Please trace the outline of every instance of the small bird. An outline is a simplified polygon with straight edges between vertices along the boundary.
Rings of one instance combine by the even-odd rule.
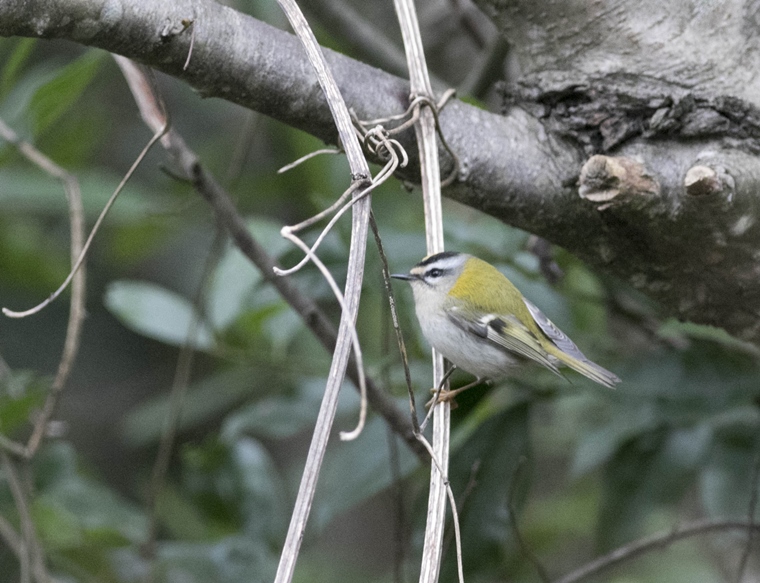
[[[621,380],[614,374],[589,360],[565,334],[557,327],[500,272],[490,264],[469,254],[454,252],[443,252],[426,257],[406,274],[394,274],[390,277],[408,281],[412,287],[418,319],[423,333],[429,343],[453,365],[476,376],[476,381],[458,390],[440,394],[440,399],[450,400],[457,394],[486,380],[498,380],[525,361],[532,360],[561,376],[558,366],[565,365],[599,384],[612,388]]]

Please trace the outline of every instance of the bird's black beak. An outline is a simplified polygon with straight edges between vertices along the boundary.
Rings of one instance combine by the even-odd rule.
[[[408,274],[391,274],[390,277],[392,278],[409,281],[415,279],[416,279],[416,277],[412,275]]]

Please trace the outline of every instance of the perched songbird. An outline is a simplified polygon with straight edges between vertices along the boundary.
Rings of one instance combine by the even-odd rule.
[[[563,332],[558,328],[500,272],[490,264],[471,255],[455,252],[443,252],[425,258],[410,270],[409,274],[393,274],[394,278],[409,281],[413,292],[417,316],[423,333],[431,345],[455,366],[476,376],[479,381],[443,396],[449,400],[458,392],[485,380],[495,380],[505,376],[516,366],[530,359],[559,374],[559,365],[565,365],[600,384],[611,388],[621,380],[614,374],[589,360]]]

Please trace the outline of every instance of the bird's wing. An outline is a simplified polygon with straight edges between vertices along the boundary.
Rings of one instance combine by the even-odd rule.
[[[536,306],[526,298],[522,298],[525,304],[534,320],[541,330],[553,344],[566,354],[581,361],[587,361],[589,360],[567,336]]]
[[[525,304],[539,328],[554,345],[565,355],[571,359],[562,358],[563,362],[578,372],[600,384],[612,388],[616,384],[620,382],[620,378],[587,358],[567,336],[543,314],[540,309],[527,299],[523,298]]]
[[[445,310],[447,315],[452,322],[464,330],[474,334],[499,346],[531,360],[535,361],[556,373],[560,374],[556,366],[533,333],[526,327],[513,315],[506,316],[492,313],[479,313],[462,309],[457,306],[452,306]]]

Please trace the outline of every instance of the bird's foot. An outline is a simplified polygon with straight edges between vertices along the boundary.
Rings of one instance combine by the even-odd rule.
[[[435,388],[431,388],[430,390],[433,396],[425,405],[428,409],[438,403],[450,403],[452,411],[458,406],[455,400],[456,395],[460,392],[457,390],[439,390]]]
[[[454,400],[457,395],[473,387],[481,384],[484,382],[488,383],[488,379],[479,378],[474,381],[464,386],[454,390],[445,390],[433,388],[430,390],[434,395],[432,399],[426,403],[426,407],[429,408],[439,402],[449,402],[453,410],[457,405],[455,400]]]

